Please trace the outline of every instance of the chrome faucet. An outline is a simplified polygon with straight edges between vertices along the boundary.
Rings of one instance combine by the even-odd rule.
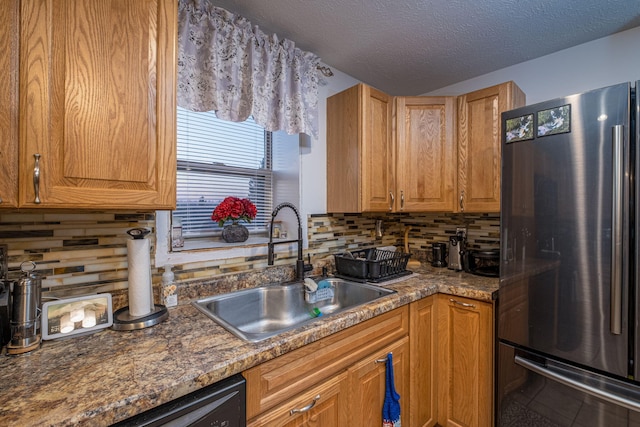
[[[298,251],[298,257],[296,263],[296,276],[297,280],[304,280],[304,272],[312,270],[312,264],[304,264],[303,255],[302,228],[300,215],[296,207],[292,204],[288,202],[284,202],[275,207],[271,215],[272,219],[270,225],[268,249],[268,265],[274,265],[274,246],[277,244],[297,243]],[[274,221],[279,211],[284,207],[288,207],[292,209],[296,216],[298,224],[298,238],[295,240],[289,240],[273,242],[273,235]]]

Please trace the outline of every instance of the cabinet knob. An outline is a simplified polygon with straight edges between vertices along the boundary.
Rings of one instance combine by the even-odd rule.
[[[459,202],[460,210],[462,212],[464,212],[464,190],[461,190]]]
[[[291,410],[290,411],[290,415],[293,415],[299,413],[303,413],[308,411],[312,409],[315,405],[317,401],[321,398],[320,394],[318,394],[309,405],[307,405],[301,408],[295,408]]]
[[[405,191],[401,190],[400,206],[400,210],[402,210],[404,209],[405,199],[404,192]]]
[[[395,198],[393,192],[389,191],[390,199],[389,211],[392,211],[394,206]]]

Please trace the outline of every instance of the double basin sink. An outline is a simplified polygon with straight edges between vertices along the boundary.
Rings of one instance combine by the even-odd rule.
[[[323,278],[317,282],[321,288],[318,292],[305,299],[305,284],[300,281],[265,286],[208,297],[192,302],[195,307],[236,336],[250,342],[258,342],[309,323],[321,316],[333,315],[376,300],[396,292],[392,290],[368,284],[336,278]]]

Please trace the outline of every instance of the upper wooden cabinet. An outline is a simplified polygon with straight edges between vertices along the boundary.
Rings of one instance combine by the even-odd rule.
[[[454,97],[397,97],[396,102],[396,192],[398,196],[395,201],[395,211],[402,212],[451,211],[454,201],[455,173],[455,135],[456,113]]]
[[[359,84],[327,99],[327,212],[401,212],[450,211],[453,205],[455,178],[455,97],[397,97],[393,106],[393,98],[364,84]]]
[[[500,202],[501,134],[501,113],[505,111],[525,105],[526,100],[525,95],[515,83],[510,81],[505,83],[462,95],[458,97],[458,158],[457,201],[454,208],[455,212],[500,212]]]
[[[392,97],[364,84],[360,84],[327,98],[327,212],[382,212],[392,210],[394,165],[391,133],[392,105]]]
[[[18,145],[18,76],[14,71],[18,66],[18,28],[19,2],[12,0],[0,0],[0,53],[0,100],[0,206],[17,207],[18,184],[17,179]]]
[[[175,205],[176,152],[175,144],[177,0],[34,0],[20,2],[19,39],[19,157],[17,170],[5,155],[0,158],[18,178],[18,196],[3,197],[2,206],[56,208],[173,209]],[[6,37],[3,33],[0,39],[4,46]]]

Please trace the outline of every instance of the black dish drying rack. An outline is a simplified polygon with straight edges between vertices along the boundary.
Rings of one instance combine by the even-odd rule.
[[[373,282],[380,282],[411,274],[413,273],[405,268],[412,254],[371,248],[367,249],[357,250],[334,255],[336,270],[336,276],[353,280]]]

